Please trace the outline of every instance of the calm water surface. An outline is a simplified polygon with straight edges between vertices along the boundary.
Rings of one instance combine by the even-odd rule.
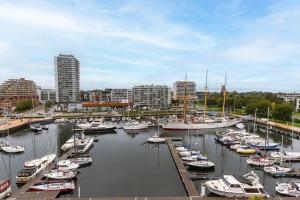
[[[130,196],[185,196],[187,195],[171,156],[168,148],[166,144],[154,145],[144,143],[147,138],[155,133],[157,129],[147,129],[149,130],[132,133],[126,133],[122,130],[118,130],[116,134],[98,135],[99,142],[95,142],[90,152],[93,158],[93,164],[85,168],[81,168],[76,183],[77,187],[80,187],[81,197],[114,197],[121,196],[125,197]],[[275,194],[275,183],[290,180],[285,178],[274,178],[266,174],[261,170],[248,166],[246,162],[247,157],[242,157],[225,147],[214,142],[215,130],[207,131],[179,132],[163,132],[161,136],[181,137],[183,140],[183,145],[188,145],[198,149],[216,164],[215,171],[203,174],[194,171],[189,173],[198,174],[203,177],[220,177],[224,174],[237,174],[242,175],[251,171],[256,172],[260,178],[261,183],[265,186],[266,191],[271,195]],[[28,130],[11,135],[7,137],[11,144],[24,145],[26,152],[18,155],[7,155],[1,152],[0,171],[0,179],[11,177],[12,181],[14,184],[16,172],[21,169],[25,161],[40,157],[50,152],[56,152],[59,156],[61,153],[59,148],[72,134],[72,126],[51,124],[48,131],[43,130],[40,134],[33,133]],[[289,151],[292,147],[292,139],[289,137],[284,137],[284,149]],[[281,142],[281,136],[276,134],[270,134],[270,141]],[[294,138],[294,151],[300,151],[300,141]],[[200,193],[202,181],[194,181],[195,185]],[[294,163],[289,165],[300,169],[300,163]],[[74,191],[74,193],[68,196],[76,197],[79,191]],[[17,188],[13,183],[13,190]],[[259,134],[264,137],[264,132]]]

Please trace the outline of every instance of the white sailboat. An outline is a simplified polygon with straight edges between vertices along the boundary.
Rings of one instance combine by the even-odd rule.
[[[165,138],[161,138],[159,133],[160,133],[159,126],[158,127],[158,132],[156,133],[155,134],[155,135],[149,138],[148,138],[147,142],[150,143],[165,143],[166,141],[166,139]]]
[[[126,130],[141,130],[146,129],[148,128],[148,124],[146,123],[141,123],[137,121],[133,120],[130,121],[123,126],[123,129]]]
[[[79,165],[70,161],[71,160],[60,160],[62,161],[58,161],[57,166],[58,166],[58,170],[63,172],[76,171],[79,167]]]
[[[275,186],[276,192],[277,192],[283,195],[293,197],[300,197],[300,182],[288,182],[286,183],[281,183],[277,184],[276,188]]]
[[[206,169],[211,169],[215,167],[215,164],[213,162],[206,160],[196,160],[198,161],[194,161],[186,163],[184,164],[186,165],[193,168],[201,169],[205,170]]]
[[[78,172],[76,171],[67,171],[65,172],[56,170],[54,171],[53,171],[49,173],[45,173],[44,176],[45,177],[49,179],[60,180],[67,180],[76,178]]]
[[[7,141],[6,145],[1,147],[4,152],[9,153],[21,153],[25,151],[25,148],[21,146],[15,145],[9,145]]]

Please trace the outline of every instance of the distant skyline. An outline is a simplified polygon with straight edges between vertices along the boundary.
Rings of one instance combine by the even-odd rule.
[[[201,1],[183,0],[148,1],[132,0],[93,0],[89,1],[75,0],[34,0],[10,1],[0,0],[0,82],[13,78],[23,77],[34,81],[43,88],[54,88],[54,57],[61,53],[73,54],[80,62],[81,90],[111,88],[129,88],[141,84],[163,84],[171,87],[175,81],[184,80],[185,74],[188,73],[188,80],[197,82],[197,91],[203,90],[205,82],[205,73],[208,69],[208,84],[209,90],[214,91],[220,90],[227,72],[228,90],[247,91],[300,92],[300,1],[296,0],[275,1],[271,0],[260,1],[240,0],[205,0]]]

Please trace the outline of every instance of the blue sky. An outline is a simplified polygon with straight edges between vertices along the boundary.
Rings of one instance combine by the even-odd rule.
[[[208,83],[210,90],[219,90],[227,71],[228,77],[228,89],[242,91],[258,90],[263,91],[293,91],[300,92],[300,1],[296,0],[277,1],[273,0],[254,1],[246,0],[168,0],[154,0],[148,1],[136,0],[100,0],[96,1],[68,0],[61,1],[49,0],[26,0],[18,1],[14,0],[0,1],[0,81],[2,82],[10,78],[24,77],[33,80],[44,88],[54,88],[54,76],[53,57],[61,53],[73,53],[81,62],[81,89],[89,89],[111,87],[116,88],[128,88],[140,84],[163,84],[171,86],[174,81],[184,79],[186,71],[189,79],[197,83],[197,90],[203,90],[205,78],[205,71],[209,70]]]

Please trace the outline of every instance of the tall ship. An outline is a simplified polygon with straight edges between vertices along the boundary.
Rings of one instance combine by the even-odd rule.
[[[204,105],[203,116],[197,117],[193,117],[188,119],[186,113],[187,107],[186,82],[186,78],[188,77],[185,77],[185,93],[184,97],[183,114],[183,118],[184,119],[180,120],[176,118],[171,120],[161,125],[164,130],[190,130],[209,129],[213,129],[229,127],[239,124],[242,120],[238,119],[225,117],[225,112],[226,90],[226,84],[227,74],[225,77],[225,85],[223,93],[222,117],[218,118],[213,118],[211,119],[207,118],[207,85],[207,71],[206,74],[206,79],[205,90]]]

